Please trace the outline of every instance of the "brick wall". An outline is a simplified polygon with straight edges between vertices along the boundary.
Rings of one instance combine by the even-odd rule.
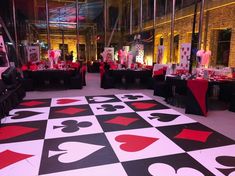
[[[218,30],[223,29],[232,28],[232,33],[230,47],[229,66],[235,67],[235,2],[230,0],[222,0],[214,3],[211,1],[206,1],[209,3],[205,5],[205,10],[204,14],[203,23],[202,44],[202,48],[212,51],[211,61],[211,65],[216,65],[217,51]],[[191,43],[191,37],[193,17],[193,7],[189,7],[189,8],[176,12],[175,25],[175,35],[179,34],[180,38],[179,39],[179,47],[183,43]],[[170,15],[169,15],[157,20],[155,40],[155,45],[154,56],[157,56],[157,47],[159,44],[159,39],[162,35],[164,39],[165,55],[165,63],[169,62],[170,54],[169,50],[170,48]],[[197,17],[196,32],[198,31],[199,15],[198,13]],[[151,22],[145,23],[145,29],[150,28]]]

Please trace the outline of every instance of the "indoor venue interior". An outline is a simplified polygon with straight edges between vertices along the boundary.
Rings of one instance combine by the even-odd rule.
[[[0,0],[0,176],[173,176],[235,176],[235,33],[235,0],[229,0]]]

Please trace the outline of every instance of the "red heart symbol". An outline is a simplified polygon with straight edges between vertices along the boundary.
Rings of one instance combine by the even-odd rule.
[[[57,104],[66,104],[76,102],[81,100],[71,99],[58,99],[57,102]]]
[[[130,135],[124,134],[125,135],[120,135],[115,138],[116,141],[119,142],[124,143],[120,145],[120,148],[125,151],[130,152],[134,152],[139,151],[143,149],[144,149],[150,145],[154,142],[158,140],[158,138],[145,137],[145,136]]]
[[[39,130],[36,128],[27,127],[21,126],[8,126],[0,128],[0,140],[4,140],[13,138],[19,136],[24,135],[22,134],[26,134]]]
[[[148,109],[153,107],[157,105],[158,104],[150,103],[136,102],[131,104],[133,105],[133,106],[138,109]]]

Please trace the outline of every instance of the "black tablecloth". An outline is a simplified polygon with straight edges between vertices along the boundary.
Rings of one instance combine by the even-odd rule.
[[[150,78],[152,78],[152,70],[130,70],[126,69],[128,70],[109,70],[109,71],[105,73],[114,80],[115,85],[120,84],[126,88],[132,84],[134,84],[137,79],[139,79],[139,81],[140,85],[145,86],[147,87],[148,85],[147,84]]]
[[[25,79],[32,80],[33,86],[35,88],[45,86],[46,82],[48,87],[56,85],[63,83],[64,86],[69,86],[71,83],[71,79],[79,75],[80,73],[76,70],[39,70],[37,71],[25,71],[23,72],[24,76]]]

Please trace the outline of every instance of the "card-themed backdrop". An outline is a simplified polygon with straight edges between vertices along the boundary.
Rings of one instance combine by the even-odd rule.
[[[40,61],[40,50],[39,46],[28,46],[27,49],[28,57],[28,61],[31,62],[35,62]]]
[[[191,49],[191,44],[189,43],[183,43],[182,45],[181,43],[180,50],[180,62],[177,66],[177,69],[183,69],[188,70],[189,68],[189,64]]]

